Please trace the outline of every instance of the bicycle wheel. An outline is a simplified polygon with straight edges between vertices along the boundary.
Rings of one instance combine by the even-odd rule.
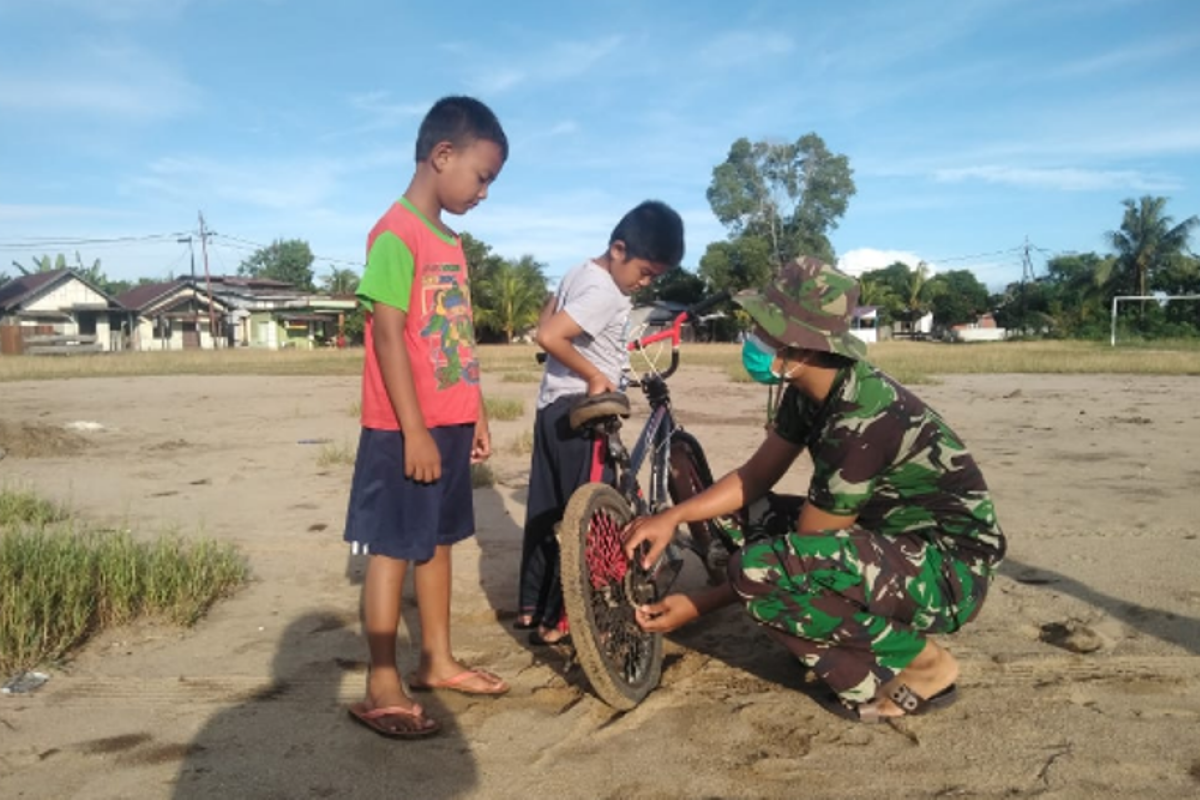
[[[658,684],[661,676],[663,649],[661,635],[644,632],[635,620],[634,609],[650,598],[637,599],[646,572],[625,557],[623,549],[623,528],[632,518],[632,511],[620,493],[605,483],[588,483],[574,492],[566,508],[560,530],[561,581],[568,621],[578,660],[595,693],[607,704],[622,711],[634,708]]]
[[[684,431],[678,431],[673,434],[671,448],[671,470],[668,482],[668,492],[673,504],[679,504],[712,486],[713,482],[711,471],[699,442],[695,437]],[[690,548],[700,558],[708,574],[710,586],[725,582],[725,568],[728,561],[729,545],[720,524],[715,520],[692,522],[687,525],[691,541]]]

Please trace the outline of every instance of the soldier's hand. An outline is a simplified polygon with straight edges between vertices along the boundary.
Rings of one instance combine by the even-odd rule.
[[[635,611],[635,617],[638,624],[643,630],[653,633],[668,633],[692,621],[701,615],[695,602],[686,594],[671,594],[656,603],[640,606]]]

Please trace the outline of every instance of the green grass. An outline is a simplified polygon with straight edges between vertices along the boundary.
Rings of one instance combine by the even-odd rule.
[[[42,498],[28,490],[8,488],[0,490],[0,530],[26,525],[40,527],[64,520],[70,515],[67,509],[57,504]]]
[[[248,579],[249,567],[235,547],[206,539],[187,539],[177,536],[162,536],[150,541],[136,541],[130,533],[92,529],[65,515],[63,509],[23,491],[1,490],[0,495],[0,649],[0,674],[7,674],[61,659],[98,630],[147,617],[183,626],[193,625],[219,599],[231,594]]]
[[[524,403],[521,399],[494,397],[486,397],[485,402],[485,408],[489,420],[509,421],[520,419],[524,413]]]

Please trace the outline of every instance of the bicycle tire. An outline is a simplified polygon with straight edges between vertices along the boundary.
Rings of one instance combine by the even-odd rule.
[[[660,682],[663,656],[662,635],[642,631],[634,616],[636,601],[629,596],[630,570],[641,570],[624,556],[622,531],[634,514],[621,494],[608,484],[595,482],[582,485],[570,497],[560,528],[560,568],[563,597],[577,658],[596,696],[617,710],[629,710],[637,706]]]
[[[701,560],[708,575],[710,585],[717,585],[726,581],[724,562],[714,563],[709,557],[712,543],[719,543],[727,550],[730,545],[729,538],[719,523],[713,520],[707,520],[687,524],[694,545],[691,549]],[[690,484],[686,497],[695,496],[713,485],[713,477],[704,452],[698,440],[691,434],[681,430],[673,433],[672,452],[677,447],[682,447],[686,453],[689,475],[687,479]],[[680,487],[672,474],[668,480],[668,493],[673,504],[679,504],[681,495]]]

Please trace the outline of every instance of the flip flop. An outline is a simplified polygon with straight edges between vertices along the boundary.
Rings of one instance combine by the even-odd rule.
[[[408,683],[410,688],[416,691],[429,691],[437,689],[443,689],[455,691],[469,695],[480,695],[495,696],[507,693],[510,687],[503,679],[487,670],[479,668],[466,670],[448,679],[430,682],[420,682],[414,677],[409,678]],[[463,685],[474,678],[480,678],[491,688],[485,689],[478,689]]]
[[[434,720],[424,716],[422,707],[416,703],[410,708],[394,706],[371,709],[364,703],[356,703],[348,708],[348,712],[356,721],[382,736],[395,739],[416,739],[433,735],[440,730],[440,725]]]
[[[545,638],[539,630],[534,630],[529,637],[530,644],[536,646],[570,646],[572,642],[570,633],[566,633],[554,640],[549,640]]]

